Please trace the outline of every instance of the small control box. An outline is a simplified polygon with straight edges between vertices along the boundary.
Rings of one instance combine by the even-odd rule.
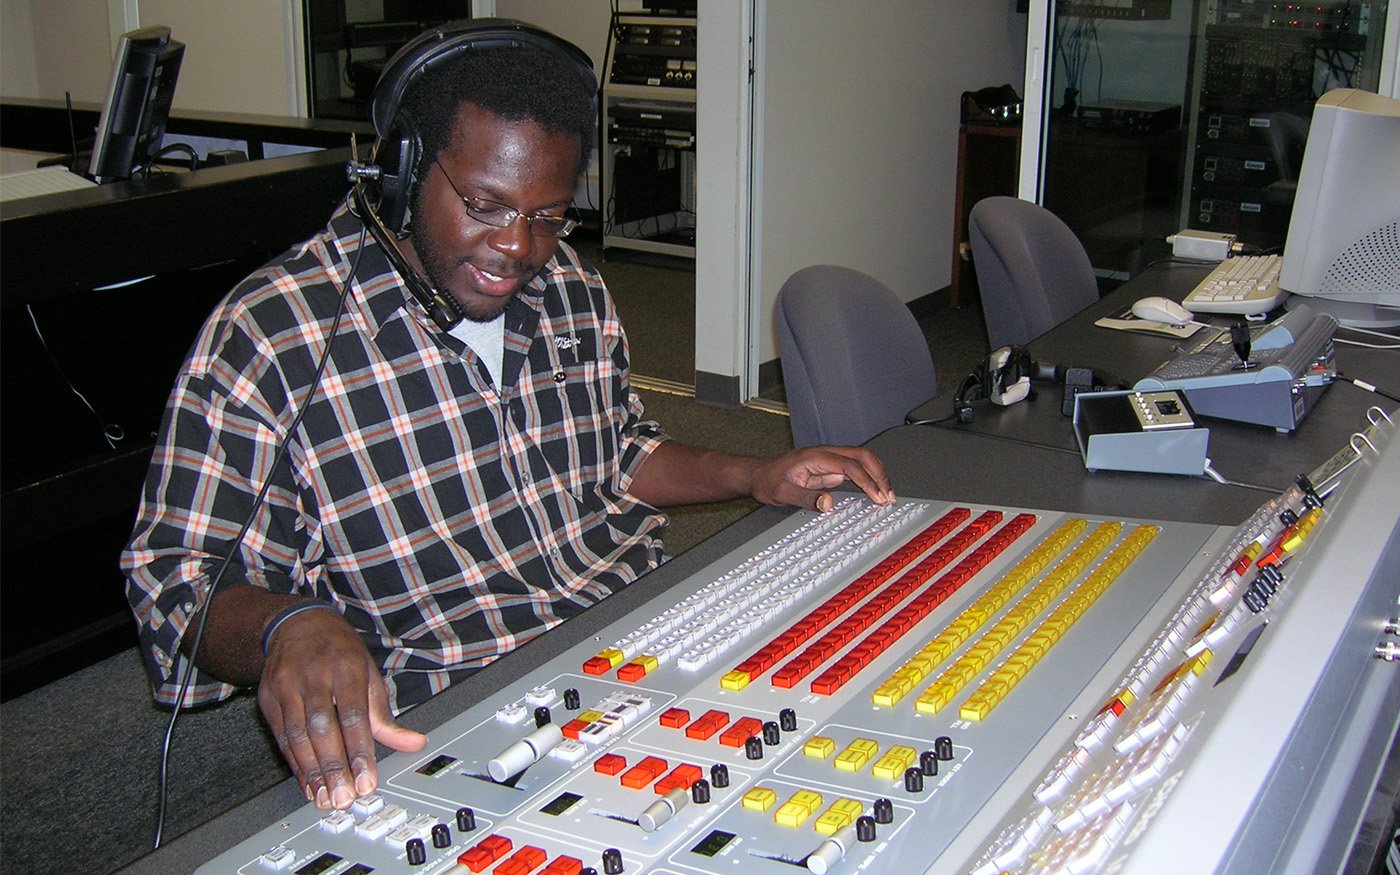
[[[1205,472],[1209,430],[1198,426],[1184,394],[1177,390],[1129,391],[1082,393],[1075,397],[1073,420],[1076,439],[1088,470],[1120,470],[1200,476]]]

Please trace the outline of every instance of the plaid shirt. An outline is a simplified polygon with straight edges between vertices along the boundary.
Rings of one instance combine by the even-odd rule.
[[[239,581],[331,602],[359,632],[388,679],[395,710],[410,706],[598,601],[659,563],[662,515],[626,494],[632,476],[665,436],[655,423],[641,422],[642,404],[630,390],[627,342],[603,280],[566,245],[507,306],[502,387],[466,346],[434,329],[372,238],[364,239],[361,260],[323,378],[295,434],[286,431],[306,398],[361,237],[359,221],[342,206],[327,229],[240,284],[207,321],[177,379],[151,465],[133,537],[121,561],[157,701],[172,705],[178,696],[179,643],[265,479],[272,485],[221,587]],[[186,706],[225,698],[235,689],[197,672]],[[284,443],[288,457],[274,467],[274,457]]]

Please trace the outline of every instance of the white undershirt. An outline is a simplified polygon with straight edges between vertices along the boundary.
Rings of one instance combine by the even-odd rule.
[[[468,346],[486,366],[495,386],[500,387],[504,344],[504,310],[495,318],[486,322],[479,322],[464,318],[450,330],[449,334]]]

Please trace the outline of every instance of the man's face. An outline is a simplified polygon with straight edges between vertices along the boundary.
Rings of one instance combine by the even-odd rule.
[[[449,143],[420,180],[421,189],[412,222],[407,255],[435,287],[450,292],[470,320],[489,321],[502,312],[513,295],[539,272],[556,250],[558,239],[534,235],[523,217],[500,229],[468,216],[461,197],[488,199],[527,215],[542,213],[561,215],[571,202],[577,178],[579,145],[575,138],[547,132],[533,121],[510,121],[468,102],[461,107]]]

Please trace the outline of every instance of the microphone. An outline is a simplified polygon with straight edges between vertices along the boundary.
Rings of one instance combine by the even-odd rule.
[[[399,273],[410,293],[442,332],[449,332],[466,317],[458,303],[450,294],[435,288],[407,261],[394,236],[384,224],[366,192],[367,186],[380,180],[382,173],[372,154],[369,162],[359,162],[356,138],[351,133],[352,158],[346,165],[347,178],[352,184],[353,213],[363,222],[394,268]]]

